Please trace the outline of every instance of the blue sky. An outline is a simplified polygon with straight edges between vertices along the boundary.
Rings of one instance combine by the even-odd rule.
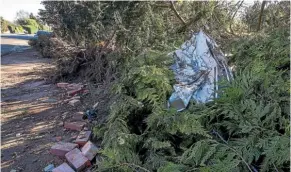
[[[12,22],[15,20],[16,14],[17,11],[22,10],[32,13],[36,15],[38,13],[38,9],[42,9],[44,8],[43,5],[40,4],[41,0],[0,0],[1,1],[0,10],[0,16],[1,16],[5,19]]]

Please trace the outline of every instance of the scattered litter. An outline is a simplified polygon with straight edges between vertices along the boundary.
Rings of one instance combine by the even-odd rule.
[[[86,118],[90,120],[88,121],[91,121],[97,118],[97,110],[93,109],[91,110],[87,110],[85,114]]]
[[[21,133],[17,133],[16,136],[17,137],[21,137],[22,134]]]
[[[44,172],[52,172],[53,168],[54,170],[54,165],[52,164],[50,164],[44,168]]]
[[[94,110],[98,108],[97,107],[99,103],[100,102],[98,102],[94,104],[93,107]]]
[[[202,31],[193,35],[191,39],[182,44],[181,49],[175,51],[172,54],[175,60],[175,64],[171,67],[174,72],[177,83],[173,86],[175,91],[174,92],[169,99],[168,106],[173,107],[180,111],[184,110],[188,105],[191,98],[195,100],[198,103],[205,103],[209,102],[218,97],[217,93],[218,87],[217,81],[222,78],[226,78],[229,82],[233,77],[230,69],[227,65],[227,61],[223,53],[219,50],[218,46],[213,39],[208,36]]]
[[[17,172],[17,170],[13,169],[11,170],[9,171],[11,172]]]

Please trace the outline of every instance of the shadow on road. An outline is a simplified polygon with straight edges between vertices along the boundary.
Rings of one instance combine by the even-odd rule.
[[[24,40],[28,40],[32,38],[33,38],[34,35],[29,35],[25,34],[21,35],[23,34],[2,34],[1,36],[1,40],[2,38],[9,39],[17,39]]]

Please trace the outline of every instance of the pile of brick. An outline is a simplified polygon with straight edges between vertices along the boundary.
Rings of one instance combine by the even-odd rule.
[[[83,119],[84,113],[82,112],[78,112],[73,114],[73,115],[70,119],[66,119],[67,112],[62,115],[66,120],[63,125],[65,129],[80,132],[76,138],[73,143],[60,141],[60,138],[57,143],[51,147],[50,153],[61,158],[66,159],[66,162],[53,169],[52,172],[73,172],[77,171],[78,172],[83,170],[92,165],[91,162],[97,154],[99,149],[90,140],[92,133],[86,126],[86,121],[85,123]],[[80,101],[80,97],[75,95],[84,91],[80,90],[85,90],[83,85],[79,84],[58,83],[57,86],[63,88],[67,90],[68,96],[74,96],[70,99],[66,100],[71,106],[73,101]]]
[[[91,134],[93,133],[89,130],[87,130],[84,127],[86,123],[81,121],[75,121],[73,122],[66,122],[64,126],[67,129],[76,131],[80,131],[79,135],[77,137],[73,142],[74,143],[60,141],[51,147],[50,153],[54,155],[58,156],[67,160],[67,163],[64,163],[54,169],[53,168],[53,172],[65,172],[80,171],[86,168],[91,166],[91,162],[97,154],[98,153],[98,149],[90,140]],[[80,113],[76,113],[79,114],[80,116]]]
[[[73,83],[72,84],[66,83],[57,83],[57,87],[64,89],[67,91],[67,96],[71,98],[66,99],[64,102],[70,104],[68,105],[75,106],[80,105],[80,96],[76,96],[76,95],[81,94],[85,94],[89,92],[89,90],[85,89],[85,85],[78,83],[79,84]]]

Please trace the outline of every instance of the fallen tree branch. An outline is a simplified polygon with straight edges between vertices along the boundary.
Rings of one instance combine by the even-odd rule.
[[[170,1],[171,5],[171,9],[175,12],[176,15],[185,26],[186,24],[185,20],[180,16],[180,15],[176,9],[174,5],[173,1]]]
[[[193,18],[189,20],[190,21],[185,24],[185,25],[178,29],[177,33],[180,33],[184,31],[190,26],[191,26],[191,24],[196,22],[200,20],[202,18],[203,14],[204,11],[201,12],[200,10],[197,15],[196,14],[194,18],[193,16]]]
[[[242,0],[237,9],[233,15],[231,19],[230,26],[230,28],[229,28],[232,34],[234,34],[232,27],[233,20],[236,15],[238,11],[242,5],[244,1],[245,0]]]

